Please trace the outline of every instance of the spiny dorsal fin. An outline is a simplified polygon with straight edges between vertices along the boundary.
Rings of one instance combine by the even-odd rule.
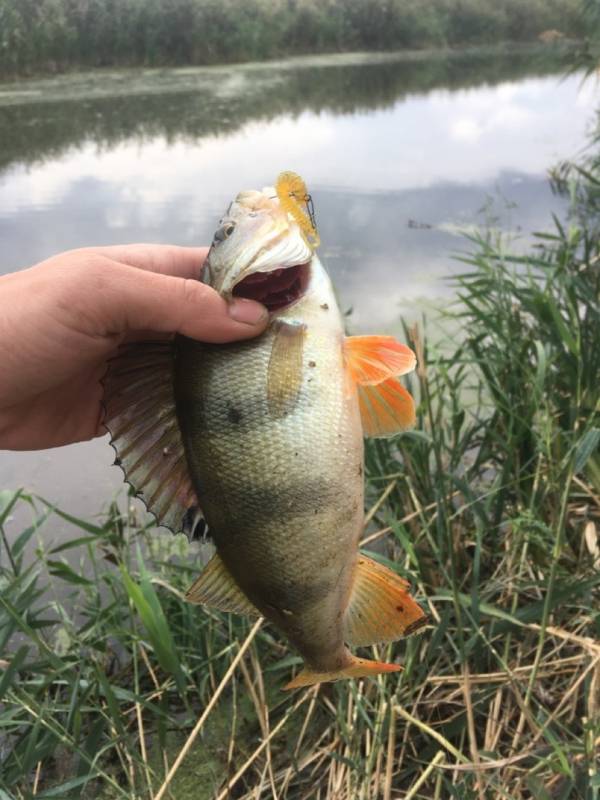
[[[126,344],[109,363],[108,370],[103,382],[105,415],[104,423],[111,436],[111,443],[116,453],[116,463],[122,468],[126,479],[159,523],[177,533],[185,529],[193,508],[195,520],[198,513],[198,500],[190,479],[175,408],[173,384],[174,362],[174,344],[170,341],[149,341]]]
[[[347,643],[356,646],[363,646],[393,641],[414,632],[427,623],[427,617],[421,608],[408,593],[408,583],[388,568],[361,554],[358,559],[352,591],[344,622],[344,638]]]
[[[261,616],[261,614],[241,590],[218,554],[215,553],[202,572],[186,593],[186,598],[189,602],[206,605],[221,611],[252,616]]]

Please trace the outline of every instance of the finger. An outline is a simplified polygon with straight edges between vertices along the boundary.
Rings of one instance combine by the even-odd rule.
[[[208,247],[183,247],[172,245],[148,244],[132,244],[130,245],[119,245],[93,248],[93,252],[132,267],[184,278],[198,278],[201,273],[208,251]]]
[[[149,330],[165,333],[180,333],[195,339],[210,342],[223,342],[255,336],[265,328],[268,321],[268,311],[260,303],[240,298],[228,303],[210,287],[196,280],[179,278],[154,272],[144,271],[109,262],[101,273],[102,290],[99,294],[98,323],[104,326],[103,333],[126,333],[132,331]]]

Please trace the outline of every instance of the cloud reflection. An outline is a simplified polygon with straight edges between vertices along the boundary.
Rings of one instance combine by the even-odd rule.
[[[164,207],[183,194],[189,197],[195,212],[206,209],[205,194],[228,198],[242,186],[260,186],[288,167],[301,172],[313,187],[332,187],[364,191],[394,191],[448,182],[487,183],[506,170],[540,176],[557,157],[571,156],[584,144],[588,111],[593,110],[595,95],[588,92],[582,108],[578,76],[563,80],[553,77],[456,92],[438,91],[410,97],[389,109],[343,116],[305,112],[295,117],[285,115],[269,123],[248,123],[231,135],[202,137],[196,144],[166,141],[162,136],[143,143],[131,141],[103,151],[89,144],[32,170],[17,166],[0,178],[0,214],[5,217],[27,208],[40,208],[62,203],[74,183],[85,180],[106,186],[117,203]],[[147,223],[158,222],[152,210]]]
[[[355,229],[361,229],[368,242],[366,257],[369,264],[391,243],[398,245],[396,231],[422,215],[428,224],[471,224],[487,195],[495,193],[498,182],[506,195],[518,200],[522,194],[502,176],[511,175],[512,183],[533,179],[538,191],[535,220],[530,207],[522,206],[519,214],[512,214],[522,227],[544,225],[556,203],[537,186],[549,165],[576,152],[584,144],[588,110],[592,109],[597,94],[586,89],[584,107],[579,78],[545,77],[457,91],[439,90],[407,97],[390,108],[339,116],[329,112],[283,115],[270,123],[250,122],[228,136],[207,136],[193,143],[168,141],[160,135],[144,142],[128,141],[106,150],[89,143],[32,169],[17,165],[0,177],[0,237],[3,243],[0,268],[4,270],[24,265],[62,249],[89,244],[131,240],[209,242],[216,223],[231,197],[242,187],[260,187],[272,181],[279,171],[292,168],[303,175],[312,189],[325,244],[343,248]],[[359,199],[378,194],[379,198],[367,203],[377,219],[388,219],[388,228],[376,239],[360,224],[366,212]],[[446,262],[449,242],[442,238],[436,256],[420,254],[431,276]],[[339,200],[333,208],[323,199],[335,191]],[[426,202],[416,202],[415,188],[425,192]],[[447,205],[444,213],[438,213],[442,196]],[[397,217],[390,219],[389,208],[398,208]]]

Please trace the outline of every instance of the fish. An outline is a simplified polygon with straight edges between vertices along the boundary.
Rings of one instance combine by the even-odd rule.
[[[316,253],[319,242],[312,203],[303,180],[293,172],[281,174],[274,187],[239,192],[219,223],[201,277],[227,301],[240,296],[263,302],[270,314],[267,330],[255,339],[225,344],[202,343],[179,335],[173,340],[127,344],[110,363],[104,382],[105,423],[125,476],[159,523],[178,533],[206,526],[217,550],[188,591],[186,600],[222,611],[266,618],[283,634],[304,660],[303,668],[284,688],[291,689],[344,678],[356,678],[401,670],[401,665],[357,657],[349,648],[393,641],[423,628],[428,617],[410,593],[408,583],[392,570],[358,550],[364,523],[364,437],[390,437],[408,429],[415,424],[415,402],[398,377],[416,368],[414,352],[390,336],[347,336],[332,284]]]

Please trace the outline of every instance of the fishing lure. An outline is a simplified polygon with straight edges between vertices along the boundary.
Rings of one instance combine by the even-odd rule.
[[[317,229],[312,198],[308,192],[304,180],[294,172],[286,171],[280,174],[276,183],[276,192],[281,206],[287,213],[291,214],[301,229],[311,247],[316,248],[320,243],[320,238]]]

